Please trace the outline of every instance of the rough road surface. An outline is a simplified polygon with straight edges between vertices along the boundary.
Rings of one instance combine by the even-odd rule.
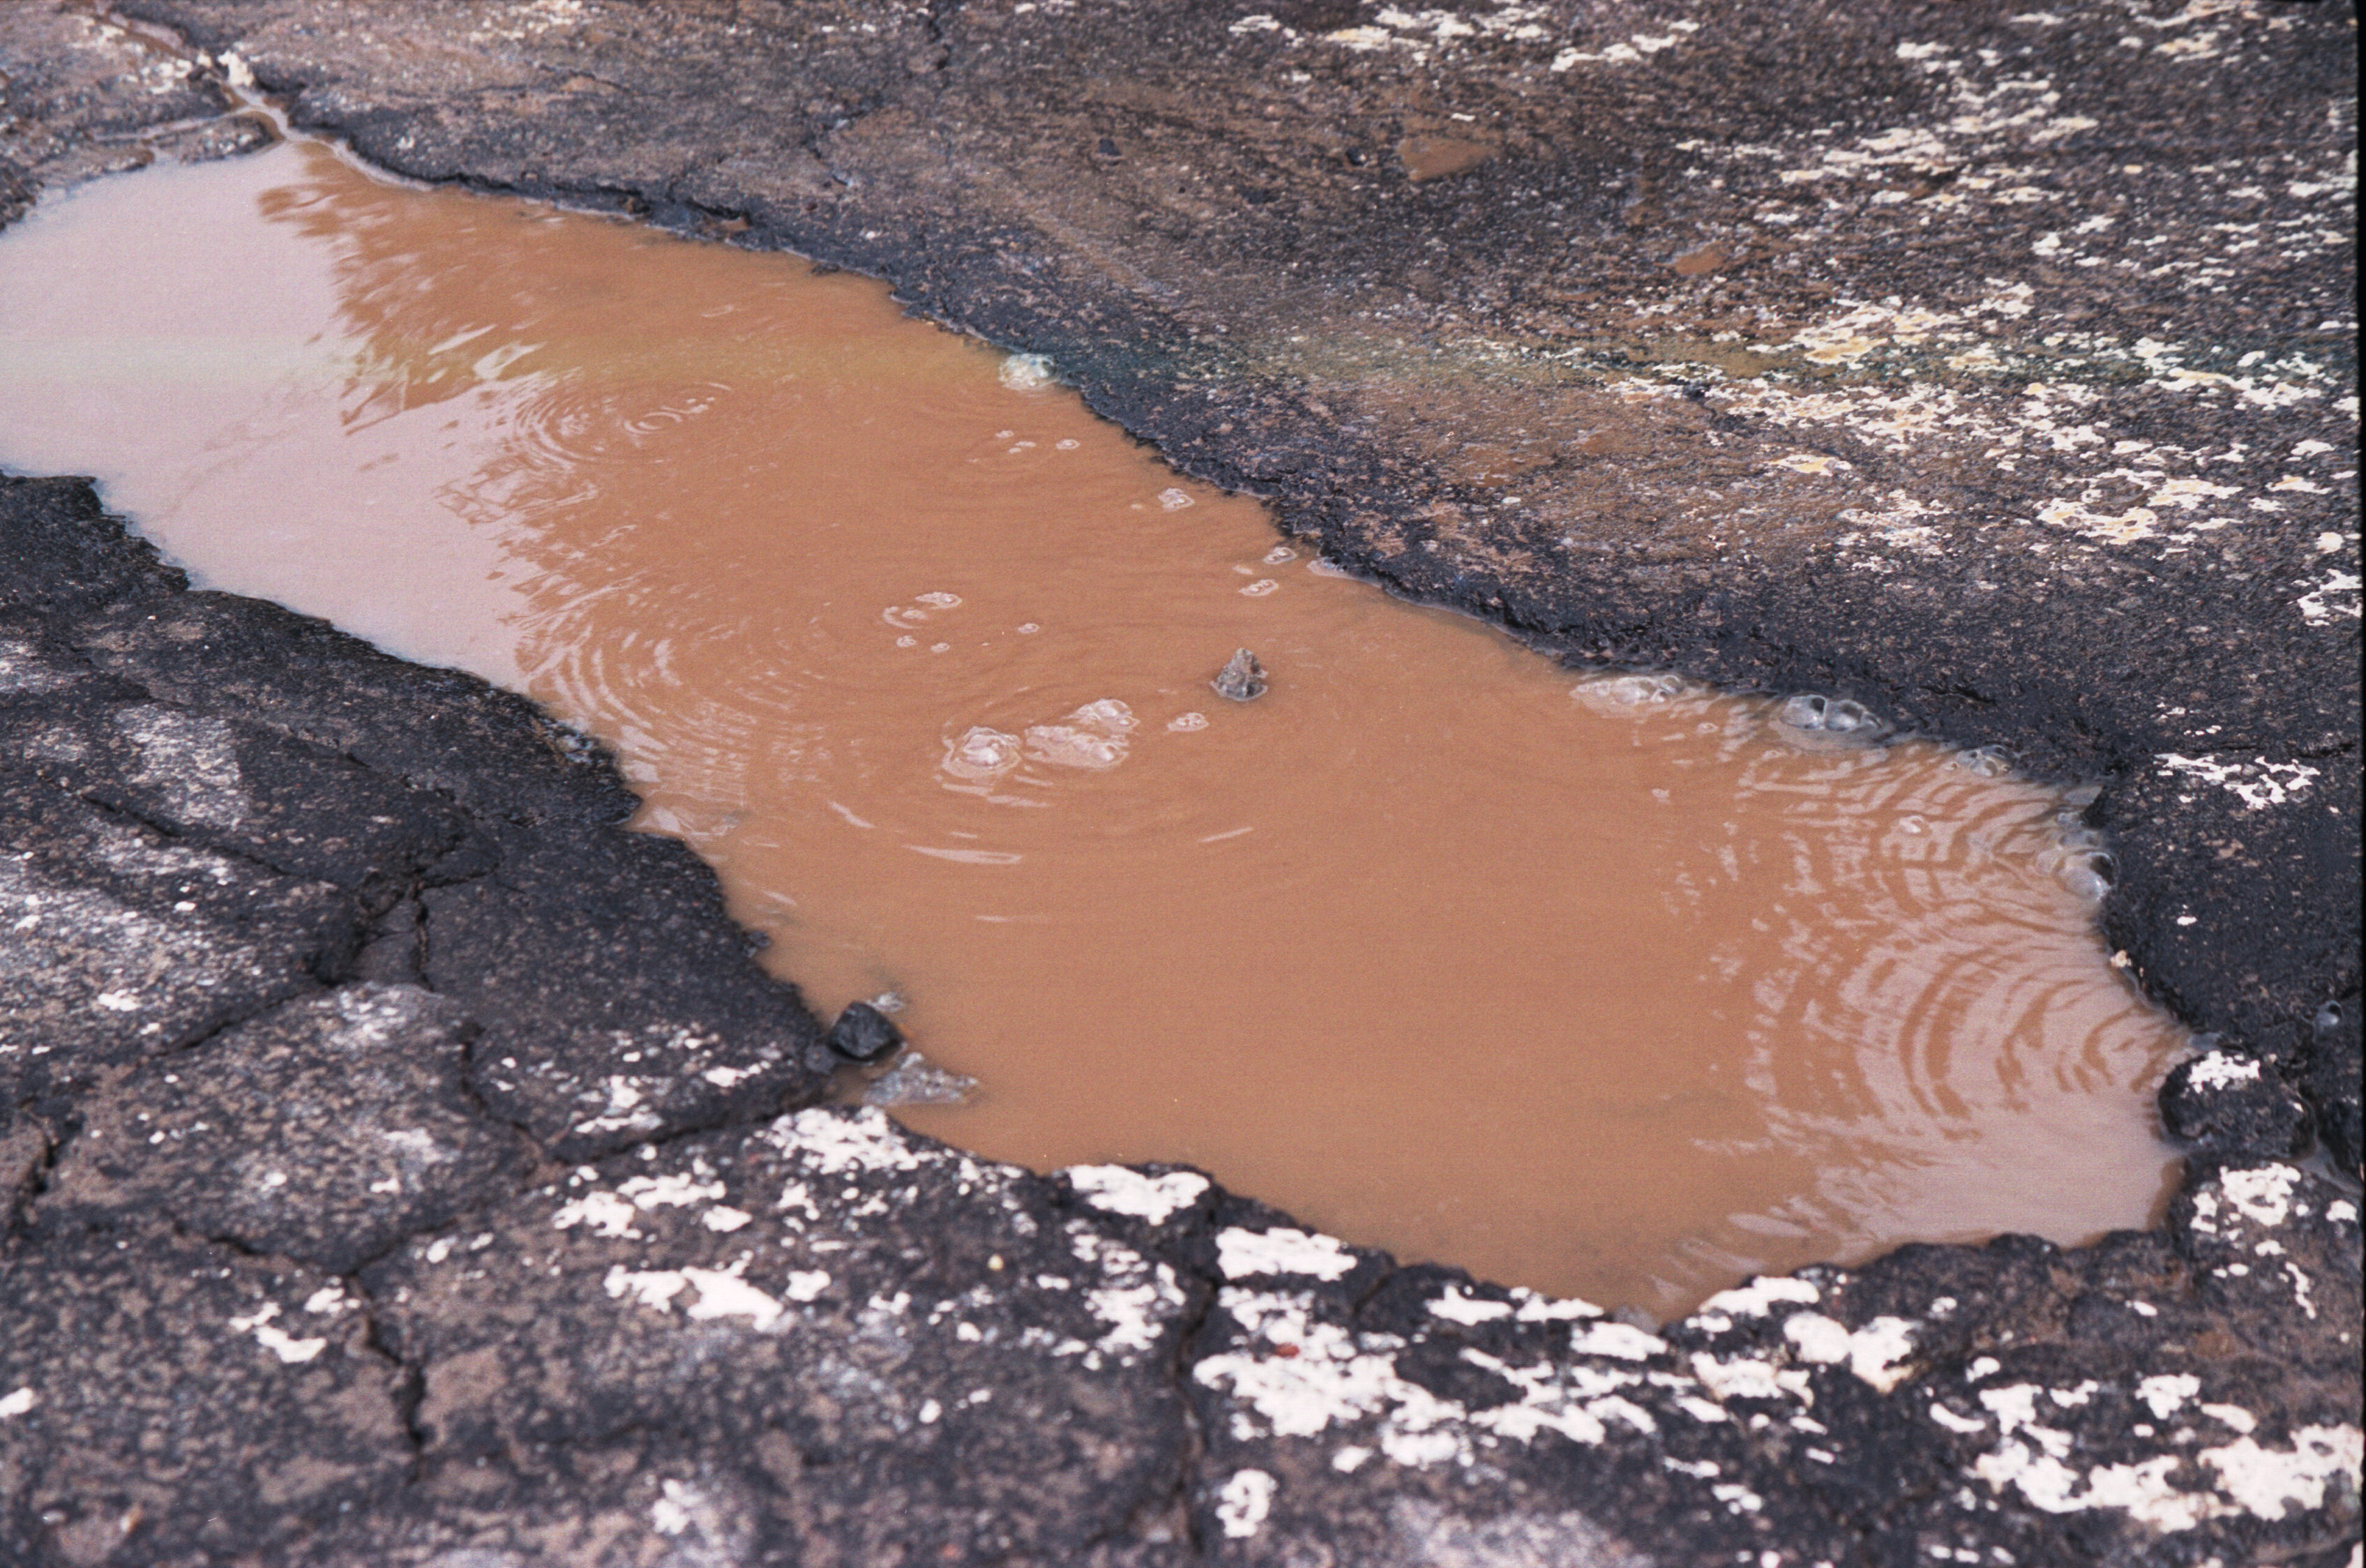
[[[1888,718],[2097,782],[2118,865],[2112,935],[2155,994],[2225,1039],[2171,1079],[2164,1117],[2200,1148],[2162,1229],[2068,1251],[2021,1237],[1753,1282],[1657,1331],[1344,1247],[1182,1171],[1029,1173],[978,1161],[819,1099],[818,1026],[724,916],[714,877],[674,843],[623,831],[632,803],[605,757],[513,695],[399,661],[267,604],[186,590],[74,480],[0,479],[0,1562],[46,1564],[1000,1564],[2353,1563],[2358,1548],[2360,1238],[2355,1198],[2285,1157],[2310,1140],[2357,1167],[2357,559],[2350,264],[2352,19],[2335,6],[1557,7],[835,6],[143,2],[196,45],[186,56],[44,1],[0,9],[0,216],[88,175],[255,144],[221,84],[253,76],[404,173],[606,204],[887,275],[926,311],[1035,353],[1188,469],[1274,497],[1283,524],[1405,591],[1493,613],[1553,651],[1857,698]]]

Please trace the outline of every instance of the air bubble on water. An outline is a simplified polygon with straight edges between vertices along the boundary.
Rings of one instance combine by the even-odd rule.
[[[1167,730],[1177,732],[1189,732],[1201,730],[1210,727],[1210,721],[1205,715],[1192,710],[1180,715],[1170,720],[1166,727]]]
[[[1105,770],[1123,761],[1127,749],[1125,740],[1070,726],[1034,726],[1025,731],[1028,756],[1050,765]]]
[[[916,637],[907,635],[898,637],[896,641],[896,647],[907,649],[918,646]]]
[[[1813,750],[1870,745],[1888,735],[1891,726],[1853,700],[1808,693],[1793,694],[1780,705],[1775,716],[1785,737]]]
[[[2112,885],[2111,858],[2104,853],[2069,855],[2064,858],[2057,874],[2061,881],[2073,894],[2089,902],[2100,902],[2109,892]]]
[[[897,991],[888,989],[870,999],[870,1005],[881,1013],[893,1014],[902,1011],[907,1004],[906,998]]]
[[[1031,622],[1021,624],[1015,628],[1018,633],[1023,635],[1032,635],[1039,632],[1042,628],[1038,624]]]
[[[973,727],[950,744],[941,766],[945,772],[962,779],[981,780],[993,778],[1015,766],[1021,758],[1020,738],[983,726]]]
[[[2115,858],[2103,848],[2104,835],[2082,823],[2075,811],[2066,809],[2056,816],[2051,843],[2034,857],[2038,869],[2052,875],[2080,898],[2092,902],[2101,901],[2116,882]]]
[[[1158,493],[1156,499],[1163,509],[1169,511],[1180,510],[1194,505],[1193,498],[1179,488],[1170,487]]]
[[[1855,733],[1870,728],[1879,722],[1861,705],[1850,700],[1844,699],[1830,704],[1826,710],[1823,728],[1829,732],[1843,734]]]
[[[945,642],[940,642],[931,645],[930,650],[933,653],[943,653],[952,649],[952,645]]]
[[[1617,711],[1667,703],[1691,694],[1689,683],[1673,675],[1631,673],[1588,678],[1571,688],[1571,697],[1605,711]]]
[[[1006,357],[997,373],[1001,384],[1011,390],[1029,391],[1039,389],[1051,383],[1053,378],[1052,361],[1046,356],[1035,354],[1014,354]],[[1010,433],[1002,433],[1003,439]]]
[[[1066,723],[1101,731],[1113,736],[1125,734],[1136,728],[1137,721],[1128,705],[1117,699],[1100,699],[1081,706],[1067,716]]]
[[[1297,552],[1289,546],[1277,546],[1262,558],[1263,563],[1268,565],[1278,565],[1286,563],[1297,558]]]
[[[1065,451],[1076,449],[1080,446],[1080,442],[1073,438],[1065,438],[1054,443],[1055,449]]]
[[[1124,760],[1128,750],[1124,737],[1136,727],[1136,720],[1127,705],[1115,699],[1100,699],[1076,709],[1063,724],[1030,727],[1025,733],[1028,756],[1047,764],[1090,769],[1110,769]]]
[[[1307,569],[1313,575],[1347,579],[1352,579],[1355,574],[1346,569],[1319,556],[1308,562]]]
[[[2003,776],[2011,771],[2012,764],[2011,755],[2005,748],[1990,745],[1967,749],[1955,753],[1950,760],[1953,765],[1979,777],[1989,778]]]
[[[959,606],[963,602],[959,595],[941,591],[922,593],[916,596],[916,603],[946,609]]]
[[[1279,582],[1271,579],[1262,579],[1240,588],[1239,592],[1243,596],[1262,597],[1276,592],[1279,586]]]
[[[1911,835],[1921,835],[1929,832],[1929,825],[1926,819],[1916,814],[1908,814],[1900,819],[1899,825],[1903,831]]]

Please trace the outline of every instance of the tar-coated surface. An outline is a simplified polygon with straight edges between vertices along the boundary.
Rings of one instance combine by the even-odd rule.
[[[945,7],[150,3],[239,62],[189,64],[42,4],[0,13],[7,201],[99,170],[251,143],[207,73],[254,73],[406,172],[626,204],[886,274],[930,311],[1037,352],[1188,468],[1276,495],[1285,524],[1411,591],[1501,615],[1552,648],[1858,698],[1893,718],[2095,780],[2120,863],[2112,934],[2155,992],[2225,1041],[2169,1087],[2169,1124],[2206,1144],[2164,1229],[2069,1253],[2015,1238],[1755,1285],[1654,1335],[1312,1237],[1186,1173],[1034,1178],[900,1135],[873,1113],[811,1111],[818,1024],[750,963],[703,867],[617,827],[631,805],[608,762],[512,696],[395,661],[264,604],[181,591],[72,482],[0,483],[0,1559],[35,1562],[1497,1563],[2349,1561],[2359,1536],[2356,1203],[2291,1165],[2302,1092],[2338,1163],[2356,1165],[2357,558],[2349,267],[2351,16],[2333,6],[1652,9]]]

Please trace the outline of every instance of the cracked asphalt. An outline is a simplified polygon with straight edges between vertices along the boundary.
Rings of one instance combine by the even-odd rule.
[[[1892,722],[2098,785],[2115,960],[2214,1042],[2164,1089],[2163,1122],[2195,1150],[2164,1226],[2072,1250],[2016,1237],[1754,1282],[1655,1330],[1336,1244],[1184,1170],[1018,1172],[825,1106],[817,1021],[754,963],[707,870],[674,843],[621,830],[633,804],[608,759],[513,695],[399,661],[268,604],[186,590],[75,479],[0,479],[0,1560],[30,1563],[1759,1563],[2352,1562],[2359,1537],[2358,738],[2353,13],[2253,0],[2000,6],[1300,6],[404,4],[141,0],[155,38],[45,0],[0,14],[0,220],[76,179],[261,144],[229,88],[252,81],[399,173],[602,208],[884,276],[920,312],[1031,353],[1183,470],[1269,498],[1279,525],[1406,595],[1489,614],[1551,655],[1856,699]]]

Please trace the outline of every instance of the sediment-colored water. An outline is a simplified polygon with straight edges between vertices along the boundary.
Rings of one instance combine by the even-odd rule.
[[[2166,1174],[2147,1093],[2182,1038],[2107,965],[2056,825],[2060,797],[1924,744],[1823,749],[1756,703],[1632,677],[1581,681],[1473,622],[1396,604],[1281,540],[1260,507],[1181,480],[1026,365],[902,317],[877,284],[600,219],[383,182],[299,143],[231,164],[149,171],[55,197],[0,239],[0,459],[19,471],[81,471],[202,583],[286,601],[406,655],[522,687],[616,745],[647,804],[641,825],[691,840],[820,1010],[893,991],[928,1058],[983,1082],[972,1102],[898,1112],[928,1133],[1039,1168],[1087,1160],[1185,1160],[1338,1235],[1503,1279],[1667,1312],[1750,1271],[2018,1228],[2067,1240],[2149,1220]],[[1237,647],[1260,655],[1272,689],[1234,704],[1208,682]]]

